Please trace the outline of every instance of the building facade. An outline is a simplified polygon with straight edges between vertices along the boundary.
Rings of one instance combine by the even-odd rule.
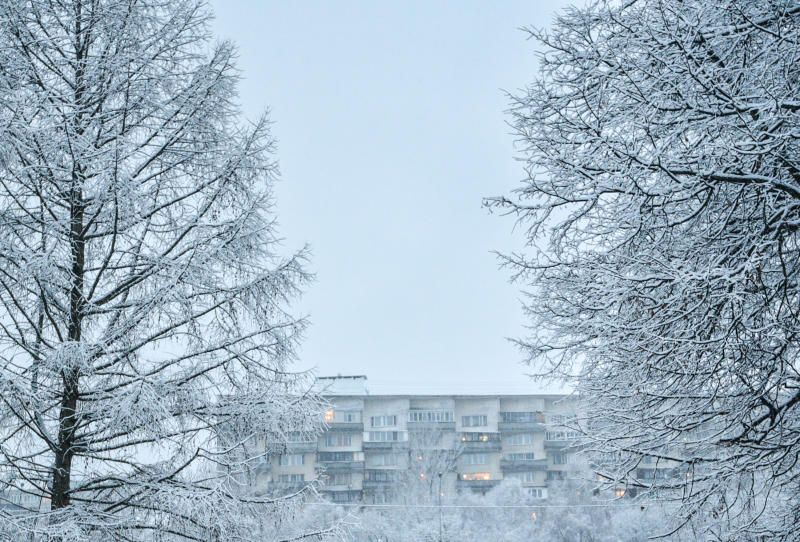
[[[411,485],[436,491],[462,491],[485,492],[509,478],[516,478],[533,498],[547,498],[548,486],[563,478],[575,452],[571,447],[578,435],[567,428],[575,414],[573,401],[565,395],[373,395],[366,393],[366,377],[320,378],[321,390],[332,406],[325,414],[326,431],[318,438],[310,440],[298,435],[297,442],[288,443],[285,452],[268,457],[259,481],[276,490],[293,489],[314,480],[320,481],[320,490],[335,502],[354,502],[387,503]]]

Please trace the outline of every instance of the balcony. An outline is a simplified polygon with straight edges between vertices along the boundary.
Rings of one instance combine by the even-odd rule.
[[[325,496],[334,503],[354,503],[362,501],[362,493],[360,490],[348,489],[343,490],[329,490],[325,492]]]
[[[501,451],[501,441],[488,441],[486,442],[460,442],[459,445],[464,453],[480,452],[497,452]]]
[[[461,433],[459,439],[458,446],[462,452],[500,452],[502,445],[499,433]]]
[[[409,431],[434,431],[438,432],[447,431],[455,431],[455,421],[408,421],[407,426]]]
[[[317,441],[304,441],[302,442],[292,442],[286,443],[286,453],[315,453],[317,450]]]
[[[536,471],[543,471],[547,470],[548,463],[548,459],[519,459],[503,458],[500,463],[501,469],[505,472]]]
[[[317,488],[322,492],[347,492],[360,491],[361,488],[356,484],[339,484],[335,485],[331,484],[332,485],[322,485]]]
[[[371,468],[367,470],[366,469],[363,480],[363,487],[372,489],[383,488],[396,485],[400,478],[401,472],[396,470],[375,469]]]
[[[485,492],[493,488],[499,484],[500,480],[493,479],[489,480],[465,480],[459,477],[457,484],[457,489],[468,489],[472,491]]]
[[[383,450],[401,450],[408,449],[409,445],[407,440],[403,441],[400,440],[396,441],[364,441],[362,445],[364,451]]]
[[[363,479],[362,485],[364,490],[381,491],[397,486],[397,482],[393,480],[377,480]]]
[[[517,433],[522,432],[526,433],[539,432],[546,432],[546,427],[544,423],[533,421],[500,421],[498,424],[499,431],[506,433]]]
[[[330,461],[318,460],[316,467],[319,472],[346,472],[359,471],[364,469],[364,460],[338,461]]]
[[[271,472],[272,468],[272,465],[269,459],[265,458],[260,458],[260,459],[252,463],[251,464],[253,472],[257,475]]]
[[[545,417],[542,412],[534,411],[508,411],[500,413],[500,419],[498,425],[498,429],[502,432],[543,432],[546,430],[545,423]]]
[[[558,450],[567,448],[575,446],[577,444],[575,440],[564,439],[560,439],[556,440],[544,440],[544,449],[554,449]]]
[[[293,482],[286,482],[272,481],[269,486],[269,493],[284,495],[298,492],[310,486],[311,484],[305,481]]]
[[[363,425],[362,412],[359,410],[341,410],[329,409],[324,414],[323,420],[327,429],[343,431],[363,431]]]
[[[350,432],[361,432],[364,430],[363,421],[343,421],[333,420],[335,421],[327,422],[326,425],[327,429],[330,430]]]
[[[364,451],[371,450],[385,450],[408,449],[408,432],[391,429],[385,430],[381,429],[377,429],[363,433],[363,447]]]

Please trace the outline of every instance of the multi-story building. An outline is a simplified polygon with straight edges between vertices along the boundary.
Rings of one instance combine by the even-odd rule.
[[[335,502],[384,502],[410,481],[427,483],[438,491],[487,491],[507,478],[518,478],[531,496],[546,499],[549,485],[562,478],[574,452],[570,447],[577,435],[569,429],[569,419],[575,415],[573,401],[565,395],[371,395],[366,392],[366,376],[322,378],[318,380],[331,406],[325,414],[326,431],[317,440],[289,443],[285,453],[271,457],[268,477],[261,478],[272,488],[292,488],[316,479],[322,480],[320,489]]]

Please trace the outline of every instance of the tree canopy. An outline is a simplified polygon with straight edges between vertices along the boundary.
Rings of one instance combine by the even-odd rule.
[[[196,0],[0,1],[0,421],[0,488],[34,495],[40,503],[22,515],[2,516],[2,530],[51,539],[88,540],[264,540],[279,536],[279,518],[291,499],[257,498],[240,487],[252,461],[253,439],[266,437],[277,447],[289,431],[313,431],[319,426],[321,406],[302,377],[288,368],[305,322],[287,313],[287,305],[307,281],[306,253],[280,254],[270,191],[275,176],[274,143],[266,116],[249,125],[238,120],[235,51],[230,43],[211,44],[208,7]]]
[[[800,342],[800,246],[800,6],[794,1],[639,0],[627,2],[601,2],[562,13],[550,31],[530,30],[542,48],[539,74],[534,83],[514,97],[510,113],[528,175],[514,195],[489,199],[487,204],[516,216],[527,232],[527,246],[517,254],[505,255],[505,262],[526,287],[530,334],[518,342],[542,375],[569,378],[584,403],[583,427],[595,450],[610,453],[616,467],[605,470],[610,480],[625,478],[642,487],[681,498],[683,521],[698,513],[710,519],[707,535],[720,538],[757,535],[788,537],[800,511],[797,461],[800,450]],[[681,464],[681,478],[660,482],[635,480],[635,467],[645,456]]]

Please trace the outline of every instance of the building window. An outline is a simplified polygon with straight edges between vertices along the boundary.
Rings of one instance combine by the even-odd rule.
[[[479,433],[467,432],[465,433],[461,433],[461,442],[481,442],[500,441],[500,435],[495,433]]]
[[[331,492],[330,497],[333,502],[342,503],[346,503],[353,502],[354,498],[350,491],[340,491],[338,492]]]
[[[520,480],[523,483],[533,483],[535,480],[535,472],[516,472],[514,473],[510,473],[506,475],[507,478]]]
[[[486,481],[491,480],[491,473],[487,472],[478,472],[476,473],[467,473],[459,474],[459,479],[465,481]]]
[[[463,465],[484,465],[488,463],[488,455],[483,453],[479,453],[475,454],[463,454]]]
[[[542,421],[541,413],[536,412],[500,412],[500,421],[504,423],[536,423]]]
[[[565,421],[565,415],[555,414],[554,415],[550,415],[549,419],[549,423],[553,425],[563,425]]]
[[[507,458],[512,461],[530,461],[535,459],[533,452],[529,452],[525,453],[514,453],[508,454]]]
[[[397,426],[397,416],[393,415],[381,415],[379,416],[372,416],[370,419],[371,423],[371,427],[376,428],[388,427],[392,427]]]
[[[484,427],[488,425],[487,415],[469,415],[467,416],[462,416],[461,421],[461,425],[464,427]]]
[[[438,410],[411,410],[408,414],[408,422],[438,423],[453,422],[454,420],[454,415],[452,411]]]
[[[399,456],[396,454],[388,453],[386,454],[370,454],[368,457],[368,462],[373,466],[397,466],[399,463]]]
[[[347,462],[354,461],[354,452],[319,452],[318,457],[319,461],[324,462]]]
[[[352,473],[335,473],[328,476],[327,484],[331,486],[350,486],[352,483]]]
[[[279,457],[279,466],[298,466],[304,464],[304,454],[284,454]]]
[[[552,454],[552,458],[553,464],[558,465],[564,465],[568,463],[568,454],[559,452],[557,452]]]
[[[333,409],[329,409],[325,411],[324,415],[324,419],[325,423],[331,423],[334,421],[335,413]]]
[[[548,481],[563,481],[565,478],[565,473],[561,471],[547,471],[546,475]]]
[[[402,440],[402,433],[398,431],[370,431],[368,434],[368,442],[398,442]]]
[[[357,423],[361,422],[361,413],[357,411],[345,411],[341,413],[341,418],[344,423]]]
[[[314,436],[303,432],[297,431],[294,431],[286,433],[286,441],[289,443],[307,443],[316,441]]]
[[[325,436],[325,445],[328,447],[340,447],[351,446],[352,442],[352,435],[345,433],[327,433]]]
[[[573,440],[578,439],[580,435],[577,431],[547,431],[546,434],[546,441],[554,441]]]
[[[672,475],[672,469],[649,469],[637,469],[637,478],[644,480],[664,480],[669,479]]]
[[[507,437],[507,444],[513,446],[529,445],[533,444],[534,440],[534,435],[530,433],[521,433],[517,434],[514,434]]]
[[[369,481],[382,482],[393,482],[395,479],[395,473],[392,471],[379,471],[367,471],[366,474],[365,479]]]
[[[526,491],[529,496],[535,499],[547,499],[547,492],[546,488],[526,488]]]
[[[283,483],[300,483],[305,481],[304,474],[280,474],[278,477],[278,482]]]

